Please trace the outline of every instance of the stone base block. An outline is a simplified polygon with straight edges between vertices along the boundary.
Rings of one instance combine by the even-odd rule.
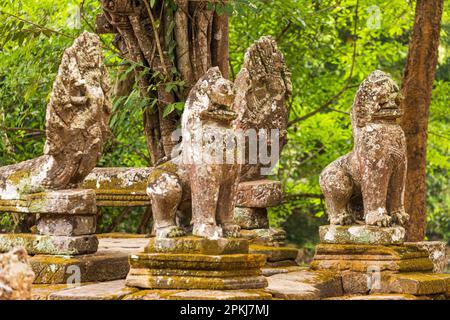
[[[414,245],[382,246],[384,245],[356,245],[334,244],[321,244],[316,246],[316,253],[310,267],[315,270],[324,269],[339,271],[348,270],[366,273],[367,272],[389,271],[400,272],[429,272],[433,270],[433,264],[425,250],[421,249]]]
[[[131,269],[126,279],[126,285],[131,287],[163,289],[200,289],[223,290],[252,289],[256,289],[265,288],[267,285],[267,281],[265,277],[261,276],[228,277],[221,278],[217,277],[205,277],[155,276],[138,275],[134,274],[135,269]]]
[[[241,237],[245,238],[252,244],[256,244],[270,246],[274,246],[278,247],[283,245],[286,238],[286,233],[283,229],[271,228],[269,229],[261,229],[245,230],[241,230]]]
[[[263,208],[271,207],[277,205],[281,202],[282,198],[282,189],[280,181],[266,180],[257,180],[256,181],[240,182],[238,187],[236,202],[237,207]]]
[[[119,300],[123,298],[127,295],[131,294],[139,290],[135,288],[126,287],[123,279],[114,281],[92,284],[78,287],[74,288],[51,293],[48,297],[49,300]]]
[[[40,193],[25,195],[18,199],[0,199],[0,211],[26,213],[62,214],[69,215],[87,215],[96,214],[97,210],[95,192],[89,189],[69,189],[67,190],[49,191]]]
[[[238,254],[216,255],[192,254],[149,253],[139,253],[139,254],[130,255],[129,262],[132,269],[163,269],[184,270],[205,271],[203,270],[214,271],[230,271],[254,269],[260,269],[265,263],[266,258],[265,255],[257,254]]]
[[[235,223],[239,225],[243,229],[265,229],[269,228],[269,223],[267,213],[267,208],[256,208],[236,207],[234,211],[234,219]]]
[[[428,295],[443,294],[450,295],[450,274],[421,273],[407,273],[403,274],[396,274],[392,276],[389,282],[389,286],[384,290],[396,293],[410,294],[417,295]]]
[[[319,234],[321,243],[336,244],[369,244],[380,245],[403,244],[405,237],[405,229],[402,227],[387,227],[389,228],[361,225],[345,226],[329,225],[319,227]]]
[[[321,271],[301,270],[303,271],[292,272],[274,275],[267,277],[269,284],[265,290],[272,294],[274,298],[289,300],[317,300],[330,297],[343,295],[341,280],[340,276],[336,273],[327,271]]]
[[[228,290],[224,291],[216,290],[190,290],[173,294],[168,298],[171,300],[271,300],[272,298],[271,294],[260,290]]]
[[[434,267],[433,272],[438,273],[444,273],[448,263],[447,256],[447,246],[445,242],[437,241],[424,241],[420,242],[409,242],[405,244],[414,245],[429,252],[429,256],[433,263]]]
[[[64,256],[36,255],[30,259],[31,266],[36,275],[34,282],[36,284],[72,284],[78,282],[84,283],[89,282],[112,281],[110,280],[124,279],[129,271],[128,256],[126,252],[100,251],[92,254],[77,256]]]
[[[151,289],[210,289],[219,290],[252,289],[264,288],[268,283],[261,274],[261,267],[265,264],[266,256],[261,254],[248,254],[248,241],[241,239],[227,239],[211,240],[195,237],[183,237],[171,239],[151,239],[144,252],[131,255],[129,260],[131,268],[126,279],[126,284],[130,286]]]
[[[24,247],[30,255],[42,254],[55,255],[77,255],[95,253],[98,247],[98,240],[95,235],[77,236],[73,237],[65,236],[56,236],[29,234],[0,234],[0,252],[6,252],[13,248],[13,247],[20,246]]]
[[[153,253],[170,253],[177,254],[175,253],[194,254],[216,255],[235,254],[245,254],[249,252],[249,245],[247,240],[235,238],[222,238],[217,240],[213,240],[192,236],[187,236],[188,237],[158,239],[154,237],[150,239],[149,243],[145,250],[146,252]]]
[[[36,226],[39,234],[43,235],[66,236],[73,236],[94,234],[96,230],[96,223],[97,217],[92,215],[84,216],[60,215],[62,216],[48,215],[41,215],[37,222]]]
[[[250,245],[249,250],[250,253],[263,254],[267,256],[267,262],[276,262],[280,261],[289,260],[295,261],[297,257],[298,253],[298,249],[289,247],[277,247],[257,245]]]

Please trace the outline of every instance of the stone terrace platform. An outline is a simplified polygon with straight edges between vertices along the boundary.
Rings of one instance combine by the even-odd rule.
[[[264,289],[236,290],[145,290],[125,286],[125,271],[122,279],[102,282],[89,282],[81,283],[77,288],[73,285],[59,284],[50,285],[40,284],[33,285],[32,295],[35,300],[174,300],[267,300],[273,299],[290,300],[316,300],[321,299],[344,300],[387,300],[450,299],[450,275],[434,274],[423,275],[411,273],[395,275],[388,280],[394,293],[378,293],[369,295],[363,294],[344,295],[345,280],[338,274],[326,270],[314,271],[306,267],[292,266],[266,266],[262,271],[268,282],[268,287]],[[141,252],[150,239],[140,235],[104,234],[99,236],[99,252],[107,253],[115,252],[120,259],[120,265],[124,265],[123,261],[129,254]]]

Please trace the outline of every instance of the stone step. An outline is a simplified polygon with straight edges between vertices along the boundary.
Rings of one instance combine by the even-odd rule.
[[[319,234],[321,243],[326,244],[371,244],[382,245],[401,244],[404,242],[405,234],[405,229],[402,227],[379,227],[364,225],[341,226],[337,225],[326,225],[319,228]]]
[[[30,255],[40,254],[59,255],[77,255],[88,254],[96,252],[98,247],[98,238],[94,235],[72,236],[56,236],[32,234],[0,234],[0,252],[6,252],[17,246],[24,247]]]
[[[339,275],[333,272],[323,271],[319,271],[301,270],[303,271],[292,272],[274,275],[267,278],[268,284],[266,291],[272,294],[274,298],[277,298],[287,300],[316,300],[334,296],[338,296],[343,294],[341,279]]]
[[[36,284],[61,284],[79,282],[90,282],[107,281],[125,278],[129,270],[128,256],[128,252],[108,251],[99,251],[93,254],[77,256],[67,256],[37,255],[30,258],[30,263],[36,276],[34,282]]]
[[[418,300],[416,299],[418,298],[413,295],[407,294],[373,294],[369,295],[352,295],[335,297],[324,299],[325,300]]]
[[[189,291],[180,292],[169,296],[169,300],[272,300],[272,295],[268,293],[261,290],[187,290]]]
[[[418,295],[428,295],[439,294],[443,293],[450,297],[450,274],[421,273],[402,273],[400,274],[393,275],[391,280],[389,284],[389,289],[391,292]]]
[[[49,300],[119,300],[132,293],[138,291],[138,289],[125,286],[125,280],[117,280],[115,281],[105,282],[87,285],[82,286],[70,289],[67,289],[51,293],[48,297]]]
[[[295,261],[298,255],[298,249],[289,247],[278,247],[258,245],[250,245],[249,250],[250,253],[263,254],[267,256],[267,262],[274,262],[288,260],[293,260]]]

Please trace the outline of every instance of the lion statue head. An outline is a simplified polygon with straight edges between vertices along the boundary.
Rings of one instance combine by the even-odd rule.
[[[369,75],[361,84],[356,94],[351,113],[351,121],[353,126],[362,127],[369,123],[379,120],[394,120],[401,117],[403,113],[401,107],[401,102],[403,98],[401,94],[398,86],[388,73],[378,70],[376,70]]]

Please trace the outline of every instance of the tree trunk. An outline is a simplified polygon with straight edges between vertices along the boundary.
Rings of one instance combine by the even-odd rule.
[[[416,4],[416,12],[412,38],[410,43],[407,61],[402,84],[402,93],[405,98],[403,102],[404,115],[402,119],[402,125],[406,136],[408,155],[408,165],[405,196],[405,207],[410,216],[410,220],[407,227],[407,241],[422,241],[425,235],[426,221],[426,154],[428,117],[433,85],[437,63],[441,20],[443,8],[443,0],[418,0]]]
[[[136,63],[135,73],[142,96],[147,101],[143,116],[148,148],[153,165],[165,157],[170,157],[173,148],[177,142],[172,139],[172,133],[176,130],[180,116],[174,111],[164,117],[164,111],[168,105],[179,102],[184,102],[190,89],[201,76],[212,66],[219,66],[224,76],[228,77],[228,17],[224,14],[220,16],[208,6],[209,1],[170,0],[143,1],[125,0],[101,0],[104,14],[97,16],[97,33],[117,33],[114,43],[125,59]],[[226,2],[210,1],[216,5],[225,5]]]

